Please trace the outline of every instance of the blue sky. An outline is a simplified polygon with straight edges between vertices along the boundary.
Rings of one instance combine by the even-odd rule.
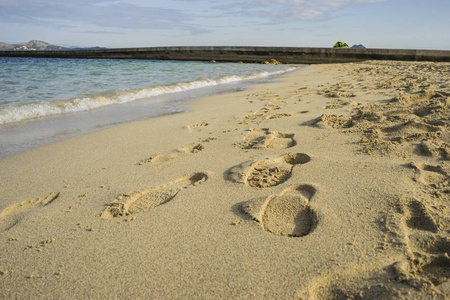
[[[444,0],[179,0],[4,0],[0,0],[0,41],[10,43],[26,42],[30,40],[41,40],[54,44],[66,46],[102,46],[111,48],[130,47],[175,46],[278,46],[311,47],[330,47],[339,39],[350,45],[362,44],[369,48],[435,49],[450,50],[450,0]]]

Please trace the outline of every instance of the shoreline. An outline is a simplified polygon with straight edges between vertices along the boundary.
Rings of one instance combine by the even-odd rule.
[[[279,74],[273,74],[266,77],[261,77],[232,82],[172,93],[165,94],[137,100],[100,107],[85,111],[46,116],[17,122],[0,125],[0,140],[4,141],[0,144],[0,159],[24,151],[64,139],[78,136],[113,126],[174,114],[186,113],[185,105],[197,99],[219,94],[230,93],[245,89],[249,86],[260,83],[267,83],[280,78]],[[304,66],[299,65],[295,68],[303,68]]]
[[[270,83],[251,86],[247,90],[199,99],[186,105],[189,112],[125,124],[61,141],[0,159],[0,192],[0,251],[5,254],[0,261],[1,297],[8,298],[72,298],[234,298],[327,299],[340,296],[373,298],[398,296],[419,299],[426,297],[444,298],[450,291],[448,283],[449,207],[449,142],[448,105],[449,81],[443,76],[450,68],[448,63],[365,62],[352,64],[314,65],[287,74]]]

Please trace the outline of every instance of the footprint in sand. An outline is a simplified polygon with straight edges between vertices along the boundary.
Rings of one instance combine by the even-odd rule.
[[[264,118],[268,120],[272,119],[276,119],[280,118],[289,117],[293,115],[290,113],[271,113],[273,114],[269,114]]]
[[[274,102],[270,102],[266,104],[264,108],[261,109],[267,111],[274,110],[278,110],[287,105],[288,104],[284,101],[276,101]]]
[[[169,153],[163,154],[158,155],[150,157],[139,162],[138,164],[141,165],[148,163],[158,163],[165,162],[178,157],[183,156],[190,154],[198,153],[204,149],[204,146],[201,144],[194,144],[188,146],[177,149]]]
[[[8,216],[15,215],[23,212],[29,210],[36,208],[45,206],[49,204],[57,198],[61,194],[58,192],[54,192],[49,195],[44,197],[36,198],[31,199],[20,202],[7,207],[0,212],[0,221],[5,219],[9,219]],[[6,228],[5,230],[9,229],[18,223],[18,219],[16,218],[10,222],[10,224],[5,226]]]
[[[259,188],[264,188],[278,185],[284,182],[290,178],[294,165],[296,165],[308,163],[311,159],[307,154],[301,153],[288,153],[275,159],[271,159],[255,161],[248,161],[232,168],[228,172],[228,178],[232,181],[238,183],[243,183],[249,186]]]
[[[412,274],[417,274],[420,282],[427,284],[431,282],[436,288],[445,294],[450,295],[450,260],[449,256],[450,248],[450,238],[444,233],[437,233],[435,234],[415,228],[412,229],[407,239],[408,246],[410,247],[413,254],[409,260],[398,263],[397,269],[401,279],[408,281],[418,281]]]
[[[296,143],[294,139],[293,140],[294,134],[292,133],[285,133],[277,131],[270,132],[268,128],[264,128],[258,129],[251,128],[249,133],[245,136],[243,140],[234,144],[236,148],[243,149],[257,149],[266,148],[273,149],[277,150],[284,149],[294,146]]]
[[[108,204],[101,216],[104,219],[110,219],[127,215],[145,212],[153,208],[166,203],[171,200],[183,189],[193,186],[195,186],[207,180],[207,175],[204,173],[193,173],[177,179],[166,184],[154,187],[149,187],[124,193]]]
[[[310,122],[305,123],[305,125],[313,125],[313,126],[325,129],[331,128],[338,129],[343,129],[352,127],[354,124],[352,118],[341,115],[327,114],[323,114],[323,115],[317,118]]]
[[[448,255],[450,251],[450,240],[447,234],[442,230],[441,226],[425,203],[415,199],[405,198],[407,199],[401,199],[400,204],[402,216],[401,221],[408,257],[409,258],[396,264],[396,269],[400,279],[413,285],[425,286],[430,284],[445,294],[450,292],[450,283],[448,279],[450,276],[450,259]]]
[[[309,234],[315,222],[315,215],[309,204],[316,191],[314,187],[310,185],[297,185],[286,188],[280,195],[272,195],[266,198],[258,198],[247,201],[242,206],[242,210],[256,221],[259,222],[264,230],[276,235],[294,237],[301,237]]]
[[[419,92],[413,93],[401,92],[391,100],[394,102],[398,102],[402,104],[413,104],[415,103],[427,101],[433,98],[439,97],[443,97],[443,95],[437,92],[429,90],[424,90]]]
[[[416,169],[416,176],[415,180],[422,183],[436,188],[448,186],[450,185],[450,177],[447,173],[442,166],[436,166],[425,164],[420,164],[412,163],[407,166]]]
[[[351,89],[355,88],[351,85],[347,84],[342,84],[338,83],[338,84],[327,88],[317,93],[319,95],[323,95],[327,97],[338,98],[346,98],[355,97],[355,95],[353,92],[347,91],[342,88],[346,87]]]
[[[438,140],[442,133],[441,127],[427,124],[425,123],[413,120],[408,121],[403,123],[385,127],[381,129],[380,133],[384,133],[386,135],[384,138],[385,140],[402,143],[404,141],[408,142],[426,139],[434,140]]]
[[[355,103],[347,100],[338,99],[334,99],[329,102],[328,102],[326,106],[323,107],[323,109],[338,109],[342,108],[347,105],[351,105],[349,104],[355,105]]]
[[[437,223],[425,205],[421,202],[415,199],[408,199],[410,200],[405,200],[401,203],[403,210],[404,215],[402,220],[410,229],[414,229],[424,231],[434,232],[434,233],[438,232],[439,227]]]
[[[298,299],[384,299],[447,299],[446,295],[449,295],[443,289],[439,290],[429,284],[416,282],[416,286],[411,285],[399,277],[399,273],[398,264],[389,264],[386,259],[381,261],[374,261],[370,264],[375,267],[367,267],[357,266],[346,269],[337,273],[335,270],[326,275],[323,274],[317,277],[307,284],[306,287],[298,292]]]
[[[327,275],[322,274],[314,279],[299,294],[299,299],[446,299],[450,293],[450,259],[448,255],[450,248],[450,240],[445,231],[441,231],[437,221],[426,204],[413,198],[404,197],[392,204],[392,213],[387,216],[387,227],[393,232],[396,240],[400,239],[401,243],[395,242],[404,249],[404,255],[394,262],[382,258],[378,260],[374,259],[369,266],[363,267],[356,265],[338,273],[332,272]]]
[[[433,157],[437,159],[446,160],[450,160],[450,145],[447,143],[441,140],[422,140],[420,144],[417,147],[416,153],[420,155],[431,157]]]
[[[450,259],[448,255],[450,248],[450,240],[447,233],[448,227],[448,222],[441,218],[446,212],[434,207],[433,200],[428,200],[424,199],[420,200],[409,197],[402,197],[393,206],[394,213],[389,214],[387,222],[389,229],[395,234],[396,239],[400,239],[404,250],[405,257],[392,265],[395,282],[400,282],[414,288],[427,292],[432,291],[440,295],[450,294],[450,283],[448,279],[450,276]]]
[[[428,133],[437,132],[442,129],[438,126],[430,125],[425,123],[414,120],[411,120],[400,124],[386,127],[381,130],[384,132],[393,135],[397,136],[401,136],[405,137],[420,134],[424,134]]]
[[[268,114],[265,118],[266,120],[277,119],[287,117],[293,116],[293,115],[306,113],[306,111],[298,111],[300,112],[284,113],[276,113]]]
[[[414,251],[424,251],[431,254],[440,254],[445,253],[450,251],[450,237],[440,234],[431,234],[428,232],[417,232],[410,235],[409,238],[412,247]]]
[[[188,132],[193,132],[200,131],[205,127],[209,125],[210,124],[205,121],[201,122],[203,123],[189,125],[185,127],[190,131]]]

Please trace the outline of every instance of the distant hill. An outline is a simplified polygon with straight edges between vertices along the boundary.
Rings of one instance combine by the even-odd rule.
[[[84,47],[72,46],[68,48],[71,50],[95,50],[108,49],[105,47],[101,47],[97,46],[93,47]]]
[[[0,50],[10,50],[8,49],[12,47],[12,45],[6,43],[0,42]]]
[[[16,44],[9,44],[1,42],[0,43],[0,50],[5,50],[22,51],[26,51],[47,50],[68,50],[68,48],[63,47],[54,45],[41,41],[36,40],[32,40],[26,43]]]

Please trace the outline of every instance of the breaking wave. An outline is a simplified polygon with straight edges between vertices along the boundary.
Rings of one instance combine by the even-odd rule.
[[[18,105],[8,105],[0,108],[0,124],[7,124],[40,117],[86,111],[105,106],[124,103],[147,98],[202,88],[231,83],[252,79],[262,78],[281,74],[295,70],[297,68],[294,67],[283,70],[268,72],[262,72],[244,76],[232,75],[234,76],[226,76],[216,79],[199,79],[194,81],[146,88],[134,90],[121,90],[111,91],[89,96],[63,100],[41,101]]]

